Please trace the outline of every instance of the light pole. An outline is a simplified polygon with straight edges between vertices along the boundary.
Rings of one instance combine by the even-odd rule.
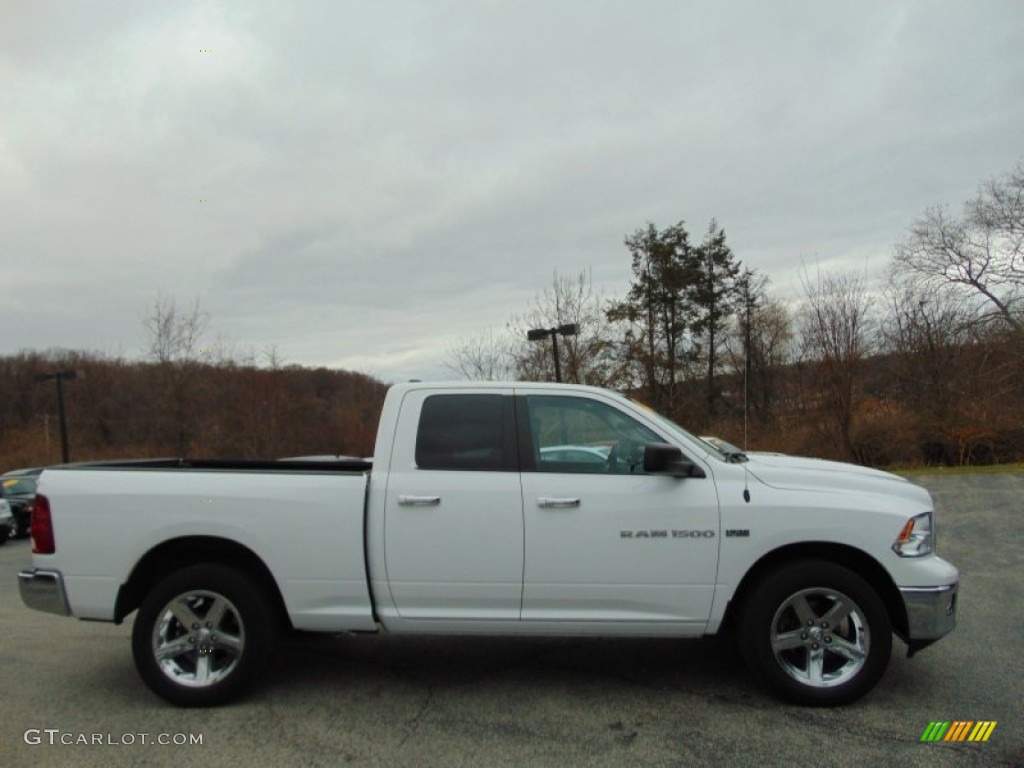
[[[61,437],[62,463],[69,463],[69,451],[66,420],[63,393],[62,380],[83,379],[85,374],[74,370],[65,370],[52,373],[38,374],[33,378],[36,382],[52,380],[56,380],[60,431]]]
[[[545,329],[532,329],[528,331],[527,336],[528,340],[533,341],[541,340],[549,336],[552,338],[556,382],[561,382],[561,373],[557,338],[559,335],[564,336],[573,336],[578,334],[579,330],[578,324],[571,323],[556,327]]]

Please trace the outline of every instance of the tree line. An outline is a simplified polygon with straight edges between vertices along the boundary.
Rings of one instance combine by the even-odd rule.
[[[714,221],[695,239],[681,221],[661,229],[651,222],[625,237],[632,277],[624,296],[609,298],[595,292],[589,273],[560,274],[525,310],[510,317],[505,331],[465,340],[450,351],[449,366],[460,376],[476,379],[552,380],[551,344],[526,342],[527,329],[577,324],[578,334],[560,339],[562,379],[627,391],[699,434],[714,434],[747,448],[858,461],[869,465],[990,463],[1024,460],[1024,167],[985,182],[958,213],[941,206],[924,212],[896,245],[883,287],[871,286],[863,274],[801,269],[802,298],[789,302],[774,294],[767,278],[739,261],[729,245],[724,228]],[[197,303],[186,308],[160,297],[144,321],[147,335],[146,361],[59,349],[0,357],[0,470],[59,462],[60,440],[54,383],[34,380],[41,373],[74,368],[85,377],[64,383],[72,460],[166,456],[262,458],[319,454],[370,455],[386,384],[359,373],[283,364],[275,349],[265,351],[262,362],[221,342],[202,347],[208,319]]]
[[[253,361],[200,353],[193,339],[190,346],[169,337],[182,331],[181,317],[170,304],[163,304],[172,316],[158,340],[164,345],[162,357],[144,361],[130,361],[97,353],[57,350],[0,357],[0,470],[59,463],[62,458],[54,382],[34,382],[37,373],[71,368],[84,376],[64,383],[71,461],[113,458],[171,457],[272,458],[314,454],[371,455],[386,384],[360,373],[271,363],[259,366]]]
[[[551,345],[527,342],[525,329],[577,324],[579,333],[559,339],[563,380],[624,390],[700,434],[714,434],[751,449],[771,449],[878,465],[991,463],[1024,460],[1024,163],[1006,175],[987,180],[957,214],[942,206],[924,211],[896,246],[882,286],[871,286],[863,273],[800,269],[801,298],[789,302],[773,294],[768,279],[740,261],[729,246],[724,229],[713,219],[697,241],[681,221],[660,229],[650,222],[624,238],[633,273],[624,297],[610,299],[595,293],[589,273],[558,274],[525,312],[511,316],[504,332],[464,340],[450,350],[448,366],[455,374],[474,379],[554,380]]]

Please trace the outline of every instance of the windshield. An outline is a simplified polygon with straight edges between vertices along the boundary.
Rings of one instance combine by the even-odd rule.
[[[643,409],[646,413],[654,418],[661,424],[677,435],[689,441],[710,454],[728,462],[746,461],[746,456],[740,449],[722,440],[720,446],[706,439],[694,435],[678,424],[655,410],[643,402],[628,395],[623,395],[627,400]]]
[[[658,412],[642,401],[628,395],[621,395],[627,400],[633,404],[643,409],[646,414],[656,419],[659,423],[686,440],[693,443],[698,447],[707,450],[712,453],[722,454],[716,448],[701,440],[681,426]]]
[[[4,496],[26,495],[34,495],[36,491],[36,486],[37,482],[35,477],[15,477],[13,478],[4,478],[2,484]]]

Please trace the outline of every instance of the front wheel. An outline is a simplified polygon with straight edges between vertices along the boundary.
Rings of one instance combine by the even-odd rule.
[[[199,707],[223,704],[237,697],[261,672],[275,646],[279,628],[271,603],[255,581],[239,570],[213,564],[202,564],[185,568],[170,575],[157,584],[143,600],[133,626],[132,647],[137,669],[148,686],[161,697],[179,706]]]
[[[814,706],[834,706],[849,703],[861,697],[875,685],[886,668],[891,652],[891,623],[884,605],[874,589],[863,578],[843,567],[826,561],[801,561],[783,566],[765,575],[744,602],[739,621],[739,638],[745,659],[754,672],[764,679],[776,694],[795,703]]]

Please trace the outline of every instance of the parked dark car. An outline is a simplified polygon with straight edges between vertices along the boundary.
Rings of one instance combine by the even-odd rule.
[[[0,497],[0,545],[4,544],[8,538],[13,535],[15,526],[14,518],[11,512],[9,503],[4,499]]]
[[[30,522],[33,500],[35,495],[38,478],[43,468],[29,468],[13,470],[0,476],[0,496],[9,502],[15,522],[15,526],[10,538],[20,538],[28,535],[30,528]]]

